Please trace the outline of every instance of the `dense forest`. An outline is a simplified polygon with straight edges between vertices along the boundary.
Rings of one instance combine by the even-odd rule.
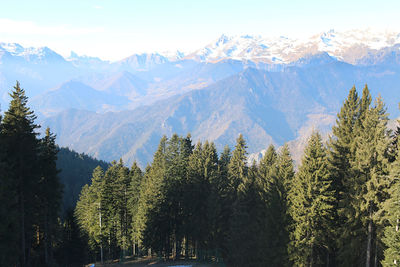
[[[73,211],[82,186],[90,181],[93,170],[97,165],[106,168],[110,165],[105,162],[96,160],[87,155],[77,153],[67,148],[59,148],[55,143],[55,137],[47,128],[44,137],[40,138],[37,132],[39,126],[34,123],[36,116],[28,107],[25,92],[17,83],[10,95],[12,99],[9,108],[0,119],[0,266],[81,266],[83,262],[88,261],[87,246],[86,241],[75,222]]]
[[[259,163],[247,164],[246,143],[242,135],[238,137],[236,145],[232,152],[227,146],[219,156],[214,144],[208,141],[193,145],[190,135],[184,137],[176,135],[162,138],[151,164],[142,171],[135,162],[130,169],[124,166],[123,161],[115,162],[106,170],[97,167],[93,173],[92,183],[83,188],[75,212],[80,228],[89,237],[89,245],[99,261],[121,258],[129,254],[138,255],[151,254],[167,260],[185,258],[223,262],[229,266],[389,266],[397,263],[399,256],[399,189],[400,159],[397,139],[400,131],[392,132],[387,127],[388,119],[382,98],[377,98],[373,104],[367,85],[360,96],[352,87],[337,117],[337,122],[327,143],[323,142],[318,131],[310,137],[301,162],[296,173],[287,144],[278,151],[271,145]]]
[[[260,162],[247,163],[246,142],[241,134],[235,146],[232,150],[227,146],[219,155],[214,144],[208,141],[193,144],[190,135],[163,137],[151,163],[143,170],[135,163],[128,169],[120,159],[109,165],[102,163],[93,170],[91,182],[82,187],[74,212],[66,210],[61,214],[63,190],[57,163],[57,148],[54,135],[47,128],[45,136],[39,139],[34,113],[28,108],[25,93],[17,83],[11,94],[12,100],[0,123],[0,266],[79,266],[88,262],[123,259],[127,256],[151,255],[167,260],[183,258],[217,262],[229,266],[386,266],[397,265],[400,259],[399,217],[400,213],[400,157],[399,126],[395,132],[388,129],[388,116],[382,99],[378,98],[373,102],[366,85],[360,97],[353,86],[344,102],[329,140],[325,143],[317,131],[308,140],[301,163],[295,168],[287,144],[278,149],[270,145]],[[80,186],[80,173],[71,173],[67,179],[77,179],[71,185]],[[72,197],[77,189],[68,189]],[[65,203],[74,203],[72,198]]]

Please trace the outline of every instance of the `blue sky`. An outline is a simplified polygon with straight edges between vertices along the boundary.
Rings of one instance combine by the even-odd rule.
[[[278,36],[283,35],[296,37],[317,34],[330,29],[340,30],[371,28],[400,31],[400,21],[399,17],[400,1],[340,0],[333,1],[329,0],[276,0],[272,1],[266,0],[199,0],[195,1],[187,0],[73,0],[66,1],[56,0],[22,0],[14,1],[0,0],[0,42],[17,42],[25,46],[47,46],[65,56],[72,50],[78,53],[113,60],[117,60],[135,53],[170,50],[192,51],[209,43],[223,34],[232,35],[249,34],[267,36]]]

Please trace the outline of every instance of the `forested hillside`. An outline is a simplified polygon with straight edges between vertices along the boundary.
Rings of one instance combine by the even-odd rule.
[[[12,99],[9,108],[0,119],[0,262],[0,266],[64,266],[78,266],[87,261],[86,237],[80,233],[73,216],[73,210],[80,192],[83,185],[88,183],[94,168],[99,165],[106,169],[110,164],[94,159],[84,154],[79,154],[66,148],[59,148],[55,142],[56,138],[47,127],[44,137],[39,137],[37,131],[40,126],[35,124],[36,115],[28,106],[25,90],[17,83],[10,95]]]
[[[219,154],[214,143],[209,141],[193,143],[191,135],[162,137],[152,161],[145,169],[141,169],[135,161],[129,169],[121,159],[108,164],[56,146],[55,137],[48,128],[44,137],[38,137],[35,113],[29,109],[25,92],[17,83],[10,95],[12,99],[0,122],[0,266],[81,266],[88,262],[119,260],[147,255],[168,261],[180,259],[215,262],[229,266],[393,266],[400,260],[399,222],[400,154],[399,143],[400,126],[393,132],[387,128],[388,118],[383,100],[379,97],[373,100],[366,85],[360,95],[354,86],[349,92],[337,116],[331,138],[325,144],[317,131],[309,138],[299,168],[295,171],[289,147],[285,144],[279,151],[271,144],[259,163],[248,164],[246,139],[239,133],[234,149],[228,146]],[[74,212],[68,209],[61,213],[63,185],[68,195],[64,196],[65,207],[72,204],[78,187],[83,184]],[[96,165],[88,182],[89,171]]]
[[[62,213],[70,209],[74,209],[79,196],[81,190],[84,185],[90,182],[93,170],[98,166],[101,166],[102,168],[106,168],[110,165],[104,161],[100,161],[87,155],[83,153],[78,153],[68,148],[64,148],[60,147],[62,148],[58,148],[56,164],[57,168],[59,171],[59,177],[60,181],[63,186]]]
[[[151,164],[142,171],[135,162],[131,168],[127,168],[122,161],[114,161],[108,169],[97,168],[93,173],[92,183],[83,188],[75,212],[81,230],[88,235],[90,247],[100,261],[114,259],[128,255],[156,255],[167,260],[183,258],[222,262],[229,266],[390,266],[399,261],[398,218],[399,169],[400,153],[398,145],[399,131],[394,133],[387,129],[388,118],[385,106],[380,96],[373,101],[366,85],[360,97],[354,86],[350,91],[337,117],[332,136],[327,143],[323,142],[319,133],[315,131],[309,139],[298,170],[294,171],[293,162],[287,144],[279,152],[271,145],[259,163],[247,164],[247,146],[242,134],[237,139],[236,145],[232,151],[227,146],[219,156],[214,142],[192,144],[191,136],[180,136],[162,137]]]

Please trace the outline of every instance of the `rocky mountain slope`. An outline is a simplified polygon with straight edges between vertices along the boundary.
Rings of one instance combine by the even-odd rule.
[[[108,161],[122,157],[129,165],[134,159],[144,165],[151,159],[160,138],[163,134],[170,135],[175,132],[182,134],[191,133],[194,141],[208,139],[216,142],[218,149],[226,144],[233,145],[238,134],[243,133],[248,141],[249,153],[257,153],[272,143],[279,145],[292,140],[293,153],[300,155],[301,143],[314,127],[329,132],[335,116],[349,89],[354,85],[361,91],[366,82],[374,96],[382,94],[392,118],[398,117],[398,110],[400,78],[400,34],[356,30],[345,32],[330,31],[306,38],[298,39],[280,36],[274,38],[255,36],[222,36],[210,44],[191,53],[184,54],[180,52],[139,54],[130,56],[117,62],[110,62],[71,53],[70,57],[65,58],[48,48],[25,48],[17,44],[0,43],[0,108],[4,111],[8,104],[8,92],[17,79],[26,90],[32,105],[44,126],[49,126],[57,135],[57,143]]]

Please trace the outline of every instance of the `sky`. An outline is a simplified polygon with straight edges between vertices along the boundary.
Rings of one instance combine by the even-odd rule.
[[[135,53],[173,51],[191,52],[202,47],[215,40],[222,34],[231,35],[249,35],[303,37],[321,33],[333,29],[337,31],[369,28],[381,30],[400,31],[400,21],[398,14],[400,7],[400,0],[375,1],[367,0],[272,0],[125,0],[20,0],[16,1],[0,0],[0,42],[14,42],[26,46],[46,46],[67,57],[72,50],[80,55],[96,56],[108,60],[119,60]]]

